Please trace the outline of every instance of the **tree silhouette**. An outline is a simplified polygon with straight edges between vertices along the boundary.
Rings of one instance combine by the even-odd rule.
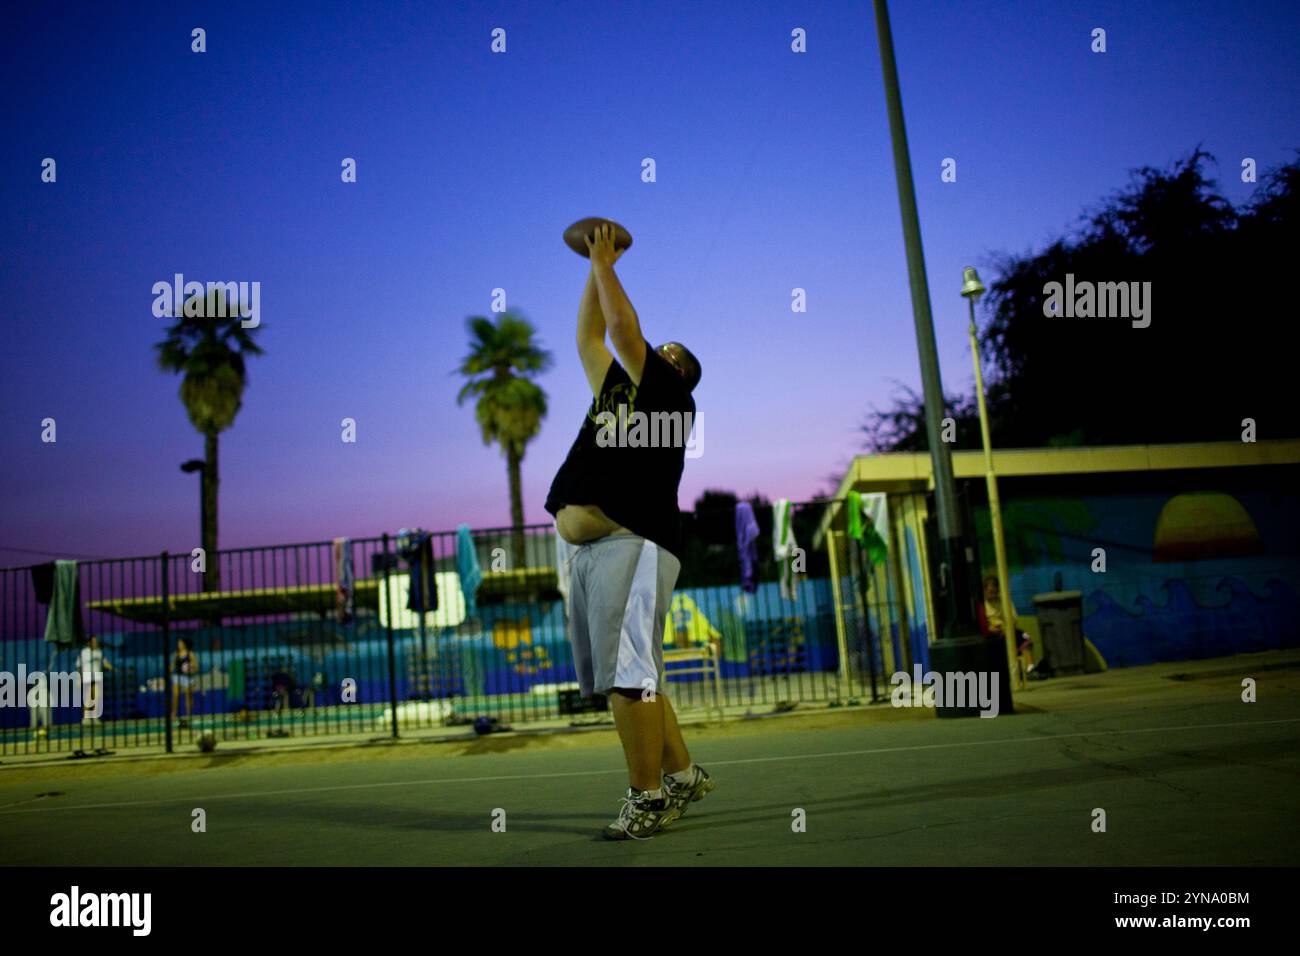
[[[218,493],[219,485],[218,434],[230,428],[239,411],[247,381],[245,357],[264,354],[242,322],[239,302],[228,303],[219,292],[210,292],[205,297],[195,296],[186,302],[161,341],[154,345],[160,370],[183,375],[179,393],[193,427],[205,438],[205,454],[202,487],[202,541],[207,563],[202,585],[205,591],[220,590],[220,567],[218,545]]]
[[[1294,161],[1262,177],[1253,199],[1236,209],[1223,198],[1205,168],[1214,158],[1199,148],[1164,171],[1147,167],[1134,171],[1131,184],[1082,218],[1082,227],[1033,255],[994,257],[997,276],[980,308],[986,315],[979,345],[987,381],[992,441],[1001,447],[1020,447],[1240,440],[1244,419],[1254,419],[1259,438],[1295,437],[1300,425],[1288,409],[1290,303],[1284,299],[1292,252],[1300,243],[1300,163]],[[1073,318],[1044,316],[1045,284],[1064,281],[1070,273],[1076,283],[1150,282],[1151,324],[1140,329],[1124,318]],[[863,427],[871,451],[926,449],[921,397],[906,389],[890,408],[871,410]],[[958,419],[958,446],[980,446],[973,394],[950,397],[948,413]]]

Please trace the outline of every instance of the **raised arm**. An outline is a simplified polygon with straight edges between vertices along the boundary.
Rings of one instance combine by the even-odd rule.
[[[600,304],[593,274],[589,273],[579,309],[577,328],[577,348],[593,395],[598,395],[613,358],[605,344],[606,326]]]
[[[592,266],[591,274],[594,279],[604,321],[612,344],[629,376],[636,385],[640,384],[646,358],[646,344],[637,315],[612,267],[623,252],[614,248],[614,228],[605,223],[595,231],[593,238],[587,240]]]

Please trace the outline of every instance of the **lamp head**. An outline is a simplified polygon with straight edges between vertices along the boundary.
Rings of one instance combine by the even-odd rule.
[[[976,300],[984,294],[986,290],[979,278],[977,271],[974,267],[965,267],[963,271],[963,286],[961,292],[961,296]]]

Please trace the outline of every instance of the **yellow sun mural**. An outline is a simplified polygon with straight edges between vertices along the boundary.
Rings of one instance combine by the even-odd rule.
[[[1175,562],[1247,556],[1261,553],[1261,544],[1257,528],[1246,510],[1233,495],[1217,492],[1191,492],[1177,495],[1165,503],[1157,519],[1154,540],[1154,562]]]

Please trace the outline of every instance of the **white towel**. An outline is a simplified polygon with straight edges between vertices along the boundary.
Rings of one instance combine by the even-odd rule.
[[[867,527],[863,542],[872,565],[879,565],[886,560],[889,537],[889,524],[887,498],[885,493],[862,494],[862,504],[867,523]]]
[[[792,568],[792,561],[798,546],[792,527],[792,518],[793,510],[789,499],[777,499],[773,506],[773,535],[774,555],[780,567],[780,593],[783,598],[792,601],[796,600],[796,581]]]

